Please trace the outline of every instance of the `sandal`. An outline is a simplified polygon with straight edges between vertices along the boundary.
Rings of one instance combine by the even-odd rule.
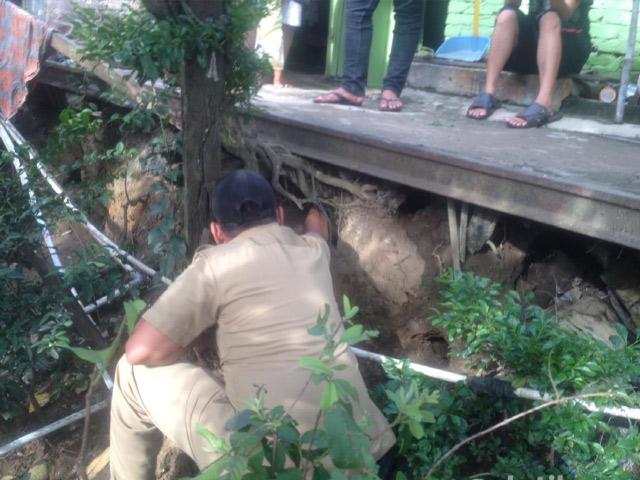
[[[397,96],[389,97],[385,97],[381,96],[379,103],[379,110],[381,111],[394,112],[398,112],[402,110],[404,105],[401,99]],[[396,106],[391,106],[393,102]]]
[[[319,96],[314,99],[313,102],[319,104],[326,104],[343,105],[358,106],[356,107],[362,106],[364,99],[362,99],[358,102],[351,101],[351,100],[341,93],[337,91],[333,91]]]
[[[507,121],[507,126],[510,128],[520,129],[525,128],[537,128],[547,124],[558,120],[562,118],[562,114],[559,112],[550,112],[547,108],[536,102],[534,102],[515,117],[525,120],[527,123],[522,126],[513,125]]]
[[[466,115],[468,117],[475,120],[484,120],[491,116],[501,105],[500,101],[492,94],[484,92],[480,94],[476,97],[471,105],[468,109]],[[485,109],[485,114],[476,116],[471,115],[471,111],[475,109]]]

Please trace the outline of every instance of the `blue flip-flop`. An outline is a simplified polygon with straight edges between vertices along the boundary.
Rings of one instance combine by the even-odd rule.
[[[541,104],[534,102],[522,112],[515,116],[526,121],[526,125],[520,126],[513,125],[507,122],[507,127],[517,129],[530,128],[537,128],[561,119],[563,115],[559,112],[551,112]]]
[[[471,105],[468,109],[466,115],[470,118],[476,120],[485,120],[494,113],[496,109],[500,108],[501,104],[499,100],[492,94],[484,92],[480,94],[476,97]],[[484,109],[486,113],[480,116],[472,116],[470,111],[474,109]]]

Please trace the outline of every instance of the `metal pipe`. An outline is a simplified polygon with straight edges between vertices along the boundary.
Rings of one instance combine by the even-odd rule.
[[[629,32],[627,49],[626,51],[618,95],[615,117],[615,123],[622,123],[624,118],[625,104],[627,97],[627,91],[629,83],[629,79],[632,66],[636,43],[640,5],[640,0],[633,0],[631,22]]]
[[[468,377],[464,375],[411,362],[408,367],[416,372],[431,378],[451,383],[465,382]],[[640,409],[635,409],[627,407],[600,407],[591,402],[583,401],[576,401],[590,412],[599,412],[611,416],[640,421]],[[384,361],[390,361],[398,366],[402,365],[404,361],[398,359],[371,352],[354,347],[350,347],[356,356],[374,361],[382,364]],[[537,401],[550,401],[554,399],[551,395],[527,388],[516,388],[513,393],[519,398]]]
[[[84,418],[85,414],[85,408],[84,410],[79,411],[52,423],[35,431],[25,435],[11,442],[0,447],[0,457],[1,457],[35,440],[45,436],[68,425]],[[108,401],[102,401],[95,404],[90,407],[90,413],[92,414],[104,409],[108,406]]]

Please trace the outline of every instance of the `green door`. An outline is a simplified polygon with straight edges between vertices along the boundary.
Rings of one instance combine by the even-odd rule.
[[[392,43],[394,23],[393,12],[393,0],[381,0],[373,16],[373,37],[369,60],[368,77],[367,86],[373,88],[381,88],[386,71]],[[325,75],[336,77],[341,77],[344,55],[344,41],[346,10],[346,0],[331,0],[327,56]]]

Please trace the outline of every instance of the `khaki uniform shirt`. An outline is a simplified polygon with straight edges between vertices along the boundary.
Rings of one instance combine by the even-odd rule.
[[[335,299],[329,265],[329,248],[325,240],[313,234],[299,235],[289,228],[274,223],[248,229],[226,244],[201,248],[197,253],[192,264],[144,315],[144,319],[182,346],[186,346],[207,328],[217,325],[217,345],[227,397],[236,410],[242,410],[256,395],[256,386],[262,386],[267,390],[266,403],[269,408],[280,404],[298,421],[301,433],[312,429],[319,409],[319,400],[323,385],[317,386],[310,382],[310,372],[298,366],[303,356],[319,356],[325,345],[324,337],[310,335],[307,330],[315,325],[319,316],[329,304],[330,314],[329,323],[340,324],[341,320]],[[357,361],[349,349],[342,345],[336,353],[340,362],[348,367],[338,375],[353,384],[359,394],[359,404],[355,408],[356,420],[364,414],[371,420],[372,453],[379,459],[393,444],[395,439],[383,416],[371,401],[357,366]]]

